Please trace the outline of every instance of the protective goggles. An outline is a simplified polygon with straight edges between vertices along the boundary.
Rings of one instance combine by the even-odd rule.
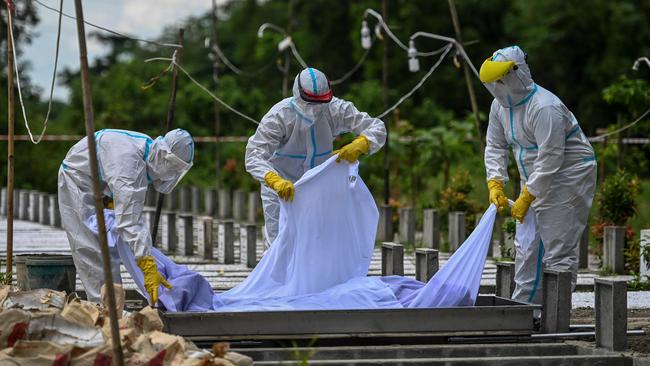
[[[328,79],[328,92],[324,94],[320,95],[315,94],[307,92],[303,86],[300,77],[298,77],[299,88],[299,92],[302,99],[307,102],[316,103],[327,103],[331,101],[333,95]]]

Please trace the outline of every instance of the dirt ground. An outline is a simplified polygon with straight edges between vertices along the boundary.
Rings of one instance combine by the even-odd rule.
[[[628,309],[628,329],[645,329],[646,335],[642,336],[634,336],[628,337],[628,350],[634,352],[642,353],[646,355],[650,356],[650,309]],[[592,308],[579,308],[577,309],[573,309],[571,315],[571,324],[595,324],[594,311]]]

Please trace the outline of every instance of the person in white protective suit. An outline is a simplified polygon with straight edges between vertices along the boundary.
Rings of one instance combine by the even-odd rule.
[[[270,246],[278,235],[280,206],[279,199],[292,200],[294,192],[293,184],[307,171],[325,161],[333,154],[339,154],[339,159],[355,162],[360,155],[376,153],[383,145],[386,137],[386,129],[382,121],[356,109],[353,103],[334,97],[327,78],[323,72],[313,68],[306,68],[296,76],[293,87],[293,96],[284,99],[272,107],[262,119],[255,133],[248,139],[245,162],[247,171],[257,180],[263,183],[261,189],[265,222],[265,231],[266,245]],[[353,141],[338,151],[332,151],[334,137],[350,131],[358,136]]]
[[[587,224],[596,184],[596,164],[594,151],[573,115],[557,96],[534,82],[527,64],[527,55],[517,45],[498,50],[483,63],[480,72],[480,79],[495,98],[491,106],[485,153],[485,161],[490,199],[501,211],[509,205],[502,186],[507,182],[508,151],[511,146],[516,161],[523,189],[511,209],[512,217],[522,222],[529,208],[534,210],[537,227],[537,237],[525,252],[517,246],[515,269],[515,288],[513,299],[530,302],[541,303],[541,276],[543,268],[572,272],[572,287],[576,288],[579,242]]]
[[[117,230],[122,239],[131,247],[138,265],[143,272],[145,285],[151,304],[156,304],[160,284],[170,287],[159,273],[150,252],[152,241],[149,228],[145,223],[142,215],[147,188],[150,182],[158,192],[168,195],[193,165],[194,145],[192,136],[186,130],[176,129],[154,140],[142,133],[115,129],[105,129],[95,132],[100,185],[103,195],[113,199]],[[104,282],[99,238],[83,223],[91,216],[95,215],[94,199],[88,154],[88,143],[85,137],[70,149],[62,163],[58,175],[58,197],[63,227],[66,231],[77,271],[84,287],[89,301],[100,302],[100,288]],[[119,258],[115,251],[112,255],[112,278],[117,283],[121,283]]]

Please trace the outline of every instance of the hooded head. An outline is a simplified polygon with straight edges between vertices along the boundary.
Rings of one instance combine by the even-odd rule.
[[[483,63],[480,70],[480,78],[486,87],[502,106],[507,108],[516,105],[527,98],[534,90],[535,86],[527,62],[527,54],[518,46],[512,46],[495,51],[492,56]]]
[[[151,146],[151,150],[147,164],[147,171],[148,175],[151,179],[155,189],[159,192],[166,194],[170,193],[177,184],[193,165],[194,149],[194,144],[192,136],[186,131],[182,129],[176,129],[168,132],[165,136],[161,136],[155,139]]]
[[[305,68],[295,77],[293,88],[293,99],[295,104],[306,114],[315,117],[323,110],[332,99],[333,95],[329,82],[325,74],[318,70],[313,68]]]

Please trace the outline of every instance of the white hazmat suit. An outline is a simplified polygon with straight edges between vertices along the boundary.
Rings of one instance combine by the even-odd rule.
[[[127,130],[105,129],[95,133],[100,184],[103,194],[113,198],[116,224],[119,235],[132,248],[136,259],[150,255],[151,241],[150,229],[145,223],[142,215],[148,183],[152,183],[155,189],[162,193],[169,193],[192,166],[194,150],[193,139],[187,131],[180,129],[172,130],[165,135],[154,140],[144,134]],[[99,302],[101,286],[103,282],[101,251],[98,237],[84,224],[89,217],[95,215],[94,199],[88,154],[87,138],[83,138],[70,149],[61,165],[58,175],[58,198],[63,227],[66,231],[77,271],[84,287],[89,301]],[[117,283],[121,283],[120,272],[120,261],[116,253],[112,253],[112,279]]]
[[[370,154],[379,150],[385,142],[386,130],[382,121],[357,110],[353,103],[332,96],[329,83],[324,73],[312,68],[307,68],[297,75],[293,87],[293,97],[286,98],[274,105],[262,119],[255,133],[248,139],[245,162],[247,171],[258,181],[263,182],[266,174],[271,171],[292,182],[296,181],[308,170],[322,163],[332,156],[333,139],[342,133],[351,132],[357,135],[364,135],[370,143]],[[262,182],[261,193],[265,219],[265,234],[267,246],[271,244],[278,234],[280,205],[277,193]],[[329,94],[330,102],[309,102],[304,99],[311,97],[315,100]]]
[[[522,183],[535,198],[530,208],[535,212],[538,232],[536,242],[524,252],[518,248],[516,254],[514,299],[528,302],[541,303],[541,276],[543,268],[572,272],[572,285],[574,289],[577,277],[579,242],[587,224],[596,184],[596,164],[594,152],[576,119],[560,99],[549,91],[534,83],[527,64],[525,54],[517,45],[496,51],[490,61],[513,61],[515,67],[497,81],[484,84],[495,97],[490,109],[485,160],[487,179],[507,182],[508,149],[512,148],[517,164]]]

